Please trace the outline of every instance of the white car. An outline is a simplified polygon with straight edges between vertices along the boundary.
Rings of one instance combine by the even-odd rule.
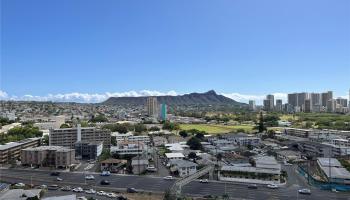
[[[201,178],[200,183],[209,183],[208,179],[202,179]]]
[[[78,188],[75,188],[71,191],[75,192],[79,193],[84,191],[83,190],[81,187],[76,187]]]
[[[58,177],[55,179],[58,181],[63,181],[63,179]]]
[[[105,196],[106,194],[107,193],[103,191],[99,191],[98,193],[97,191],[97,195],[101,196]]]
[[[103,171],[101,174],[101,176],[110,176],[110,172],[108,171]]]
[[[278,186],[274,184],[268,184],[267,187],[271,189],[278,189]]]
[[[167,176],[162,178],[165,180],[171,180],[175,179],[171,176]]]
[[[297,191],[301,194],[306,194],[311,195],[311,190],[309,189],[303,188],[305,189],[301,189]]]
[[[158,169],[153,166],[148,166],[146,169],[147,171],[152,172],[156,172],[157,170]]]
[[[109,193],[105,195],[108,197],[113,198],[115,198],[119,196],[114,193]]]
[[[86,178],[84,179],[89,180],[94,180],[96,178],[92,175],[88,175],[84,177]]]
[[[90,190],[86,190],[85,193],[90,194],[95,194],[97,192],[93,189],[88,189]]]
[[[18,183],[14,185],[17,187],[25,187],[25,184],[23,183]]]

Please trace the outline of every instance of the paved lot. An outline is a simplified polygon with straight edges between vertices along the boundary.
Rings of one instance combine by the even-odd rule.
[[[141,190],[157,192],[163,192],[170,188],[174,181],[170,181],[164,180],[160,177],[137,176],[119,175],[114,175],[107,177],[102,177],[97,174],[95,176],[96,180],[85,182],[84,175],[80,173],[61,173],[62,182],[55,181],[55,177],[50,176],[48,171],[29,170],[3,169],[2,172],[4,181],[23,182],[29,184],[31,179],[33,184],[56,184],[63,185],[80,186],[84,188],[95,188],[96,190],[113,191],[125,191],[125,188],[132,187]],[[296,199],[325,200],[350,200],[350,193],[335,193],[328,191],[324,191],[312,188],[312,195],[299,195],[297,192],[298,189],[305,187],[305,180],[301,177],[293,173],[295,167],[292,166],[286,169],[290,171],[290,182],[284,187],[274,190],[269,189],[263,186],[259,186],[257,190],[248,189],[247,186],[229,183],[217,182],[211,182],[207,184],[204,184],[194,181],[187,185],[183,189],[183,193],[189,196],[196,196],[213,195],[219,196],[227,193],[231,198],[246,199],[255,199],[259,200],[272,199]],[[110,181],[111,185],[102,187],[99,183],[103,179]]]

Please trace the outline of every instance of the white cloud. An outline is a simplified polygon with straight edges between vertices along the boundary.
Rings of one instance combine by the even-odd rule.
[[[1,90],[0,91],[0,99],[7,99],[8,98],[8,94],[5,92]]]
[[[94,94],[86,93],[81,93],[77,92],[61,94],[50,94],[43,96],[37,96],[29,94],[24,95],[20,97],[14,96],[8,96],[7,93],[0,91],[0,99],[10,100],[14,100],[37,101],[44,101],[67,102],[73,102],[92,103],[101,102],[109,98],[110,97],[129,97],[152,96],[156,96],[167,95],[174,96],[178,94],[174,91],[163,92],[147,90],[142,90],[140,91],[117,92],[111,93],[112,92],[100,93],[92,93]]]
[[[255,100],[256,102],[256,104],[262,104],[263,101],[266,97],[266,95],[254,95],[235,93],[223,93],[222,95],[240,102],[247,103],[248,103],[249,100]],[[274,94],[275,99],[282,99],[283,102],[286,102],[287,100],[287,94],[285,93],[272,93],[273,96]]]

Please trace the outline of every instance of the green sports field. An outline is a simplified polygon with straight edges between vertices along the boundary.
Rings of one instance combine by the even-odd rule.
[[[185,130],[196,129],[200,131],[204,131],[210,134],[217,134],[233,132],[237,131],[238,129],[242,129],[246,131],[244,132],[250,132],[253,130],[253,126],[249,125],[222,125],[204,124],[180,124],[180,128],[181,130]]]

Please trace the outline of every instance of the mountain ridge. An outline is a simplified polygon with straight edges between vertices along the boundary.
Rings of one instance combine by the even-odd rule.
[[[196,93],[196,92],[188,94],[173,96],[168,95],[162,96],[155,96],[159,104],[164,103],[168,105],[174,105],[178,106],[183,105],[215,105],[238,106],[242,106],[247,104],[238,102],[222,95],[217,94],[214,90],[209,90],[208,92],[202,93]],[[106,100],[101,104],[108,105],[145,105],[147,101],[148,96],[144,96],[140,97],[111,97]]]

